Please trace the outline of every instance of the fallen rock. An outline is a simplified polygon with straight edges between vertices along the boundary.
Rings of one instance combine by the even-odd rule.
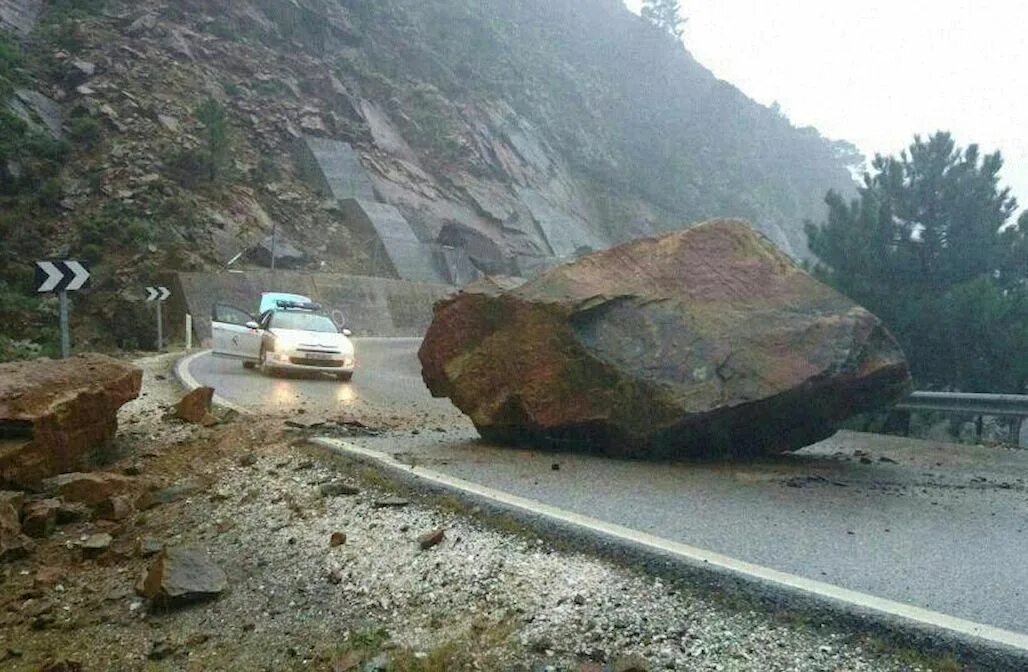
[[[419,352],[424,380],[435,397],[447,397],[472,419],[484,439],[505,444],[527,443],[557,448],[579,448],[621,455],[706,456],[749,455],[793,450],[830,436],[845,417],[899,401],[910,389],[910,374],[898,344],[875,316],[801,270],[773,244],[741,220],[713,220],[686,230],[626,243],[555,268],[516,288],[478,290],[474,284],[436,305],[434,317]]]
[[[191,547],[171,547],[163,550],[137,584],[136,589],[141,596],[161,604],[179,604],[216,597],[227,588],[227,576],[223,570],[209,559],[204,551]]]
[[[445,538],[445,531],[441,528],[427,532],[418,537],[418,541],[419,545],[422,550],[427,550],[441,543]]]
[[[99,503],[95,510],[96,517],[104,520],[115,521],[120,521],[125,519],[132,515],[134,508],[131,499],[126,495],[115,495],[104,500]]]
[[[199,387],[185,394],[175,407],[174,412],[174,417],[194,424],[202,424],[211,413],[214,389],[210,387]]]
[[[98,533],[91,535],[81,542],[80,546],[84,558],[93,559],[103,555],[110,547],[113,542],[113,537],[108,533]]]
[[[195,483],[187,481],[187,482],[175,484],[159,490],[145,492],[136,499],[135,508],[141,511],[148,510],[160,505],[172,503],[189,497],[201,491],[201,487]]]
[[[37,539],[48,537],[56,530],[58,513],[62,503],[56,499],[44,499],[30,502],[25,505],[22,514],[22,533]]]
[[[333,532],[330,538],[330,547],[337,547],[345,544],[347,538],[345,533],[339,532]]]
[[[75,502],[67,502],[61,501],[61,505],[57,512],[57,524],[62,525],[86,520],[91,517],[93,512],[91,508],[81,503]]]
[[[6,503],[11,505],[16,512],[20,512],[24,504],[25,496],[23,492],[19,491],[0,491],[0,505]]]
[[[319,486],[319,493],[324,497],[349,496],[360,494],[360,489],[340,481],[333,481],[335,482],[325,483]]]
[[[397,497],[390,497],[374,501],[373,503],[373,508],[400,508],[408,506],[410,502],[406,499]]]
[[[19,512],[9,501],[0,501],[0,562],[5,562],[20,559],[31,553],[34,549],[34,544],[30,538],[21,532]]]
[[[150,557],[159,553],[163,550],[164,546],[159,540],[151,537],[144,537],[136,540],[134,548],[135,554],[141,557]]]
[[[11,483],[25,487],[35,487],[45,478],[77,468],[83,457],[113,437],[117,429],[117,412],[122,405],[138,396],[142,379],[142,371],[129,364],[99,354],[85,354],[62,360],[43,359],[0,364],[0,426],[3,432],[3,448],[0,452],[0,483]]]
[[[110,472],[73,472],[59,475],[42,482],[45,490],[58,496],[67,502],[80,503],[93,508],[112,496],[124,494],[136,483],[132,478]]]

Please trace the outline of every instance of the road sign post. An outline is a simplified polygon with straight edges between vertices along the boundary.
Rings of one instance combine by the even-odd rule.
[[[159,353],[163,348],[163,304],[170,296],[170,290],[163,286],[149,286],[145,288],[147,293],[146,302],[156,302],[157,350]]]
[[[61,358],[69,358],[71,349],[69,318],[69,299],[67,293],[71,291],[77,291],[88,287],[90,283],[90,274],[85,263],[75,260],[47,260],[36,262],[35,283],[37,293],[56,293],[59,301],[59,321]]]
[[[61,358],[64,359],[70,357],[70,340],[68,298],[66,290],[58,292],[59,306],[59,319]]]

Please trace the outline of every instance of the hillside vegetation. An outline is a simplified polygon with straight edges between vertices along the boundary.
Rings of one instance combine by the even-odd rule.
[[[823,139],[814,129],[795,129],[781,114],[753,102],[701,66],[674,40],[624,9],[618,0],[184,0],[180,2],[54,0],[31,33],[7,32],[0,43],[0,95],[4,98],[0,171],[0,316],[6,324],[0,359],[48,352],[53,342],[53,306],[31,293],[32,261],[50,256],[82,258],[94,263],[94,289],[73,298],[78,346],[138,347],[150,341],[150,321],[138,299],[163,270],[217,269],[267,236],[273,227],[305,253],[307,268],[343,272],[376,273],[368,243],[330,199],[312,186],[296,156],[303,136],[318,136],[346,142],[357,150],[379,200],[396,206],[422,241],[467,244],[478,270],[507,272],[531,267],[510,260],[561,256],[542,230],[574,229],[595,247],[721,215],[748,217],[789,253],[805,255],[802,221],[819,213],[826,190],[853,191],[846,164],[856,156],[852,146]]]

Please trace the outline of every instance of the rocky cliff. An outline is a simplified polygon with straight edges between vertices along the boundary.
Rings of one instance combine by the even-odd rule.
[[[611,0],[183,0],[179,2],[68,0],[41,3],[10,0],[2,6],[7,34],[0,71],[10,124],[24,143],[6,151],[1,172],[12,215],[0,220],[0,259],[8,268],[0,282],[21,289],[33,259],[43,255],[75,255],[95,262],[96,290],[84,302],[119,341],[132,342],[136,289],[159,269],[206,269],[268,261],[267,238],[273,229],[284,265],[461,284],[483,272],[529,275],[579,253],[716,215],[747,216],[790,255],[803,256],[802,220],[817,213],[825,190],[850,185],[840,154],[848,148],[790,123],[712,76],[680,46]],[[36,145],[46,147],[43,167],[34,171]]]

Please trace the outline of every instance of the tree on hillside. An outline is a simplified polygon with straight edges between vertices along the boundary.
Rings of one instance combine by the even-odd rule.
[[[220,179],[226,170],[229,159],[229,143],[227,131],[226,115],[224,106],[213,98],[208,98],[195,110],[195,116],[204,126],[206,143],[204,160],[210,183]]]
[[[685,21],[681,16],[680,3],[676,0],[644,0],[641,16],[658,28],[669,33],[676,38],[680,38],[683,32],[681,28]]]
[[[1016,224],[1009,223],[1017,203],[1008,190],[999,188],[999,173],[1003,163],[1000,153],[982,155],[976,145],[958,149],[949,133],[940,132],[925,140],[919,137],[897,157],[876,156],[856,199],[849,203],[832,191],[827,196],[828,220],[820,225],[806,224],[809,246],[819,260],[814,273],[878,314],[901,340],[919,384],[971,391],[1023,392],[1028,384],[1028,235],[1028,216],[1022,216]]]

